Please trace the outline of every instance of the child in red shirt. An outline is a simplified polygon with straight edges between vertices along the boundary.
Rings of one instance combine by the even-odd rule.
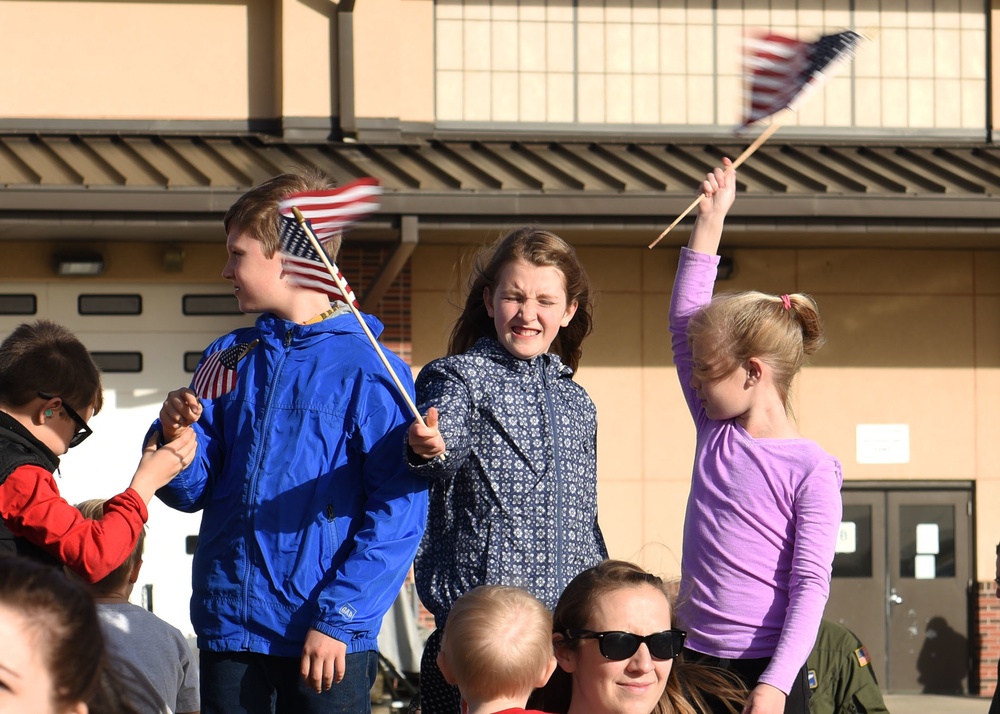
[[[0,552],[14,552],[56,565],[65,565],[87,582],[98,582],[120,566],[133,550],[148,516],[147,505],[157,490],[171,480],[194,457],[196,441],[192,430],[158,449],[156,435],[147,443],[129,488],[107,501],[103,518],[92,522],[61,497],[53,476],[61,456],[92,433],[87,423],[103,404],[100,374],[87,349],[68,329],[46,320],[21,324],[0,345]]]

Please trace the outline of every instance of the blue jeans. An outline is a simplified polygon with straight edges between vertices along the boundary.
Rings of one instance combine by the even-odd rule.
[[[346,674],[343,680],[321,694],[317,693],[305,684],[300,675],[300,659],[245,652],[223,653],[200,650],[201,714],[371,714],[370,691],[374,684],[377,667],[377,654],[374,650],[346,655]]]

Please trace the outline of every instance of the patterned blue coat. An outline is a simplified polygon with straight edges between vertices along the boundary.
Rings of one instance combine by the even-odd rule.
[[[445,455],[410,468],[432,479],[427,529],[419,547],[415,565],[417,590],[423,603],[434,615],[437,626],[442,628],[455,599],[482,583],[518,586],[533,593],[552,610],[568,582],[581,571],[608,557],[597,519],[596,408],[584,389],[572,380],[572,371],[554,354],[544,354],[530,360],[517,359],[492,338],[482,338],[465,353],[436,360],[423,368],[415,385],[420,413],[435,405],[440,412],[439,427],[448,450]]]

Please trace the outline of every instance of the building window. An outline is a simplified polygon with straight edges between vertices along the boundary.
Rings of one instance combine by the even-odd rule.
[[[34,315],[37,311],[37,297],[33,294],[4,294],[0,296],[0,314],[7,315]]]
[[[791,5],[775,2],[755,3],[687,0],[435,0],[436,119],[441,125],[523,123],[633,129],[730,129],[743,117],[742,47],[747,33],[766,30],[807,40],[853,27],[874,37],[861,45],[856,60],[807,101],[786,123],[833,132],[846,129],[937,131],[983,130],[986,124],[986,6],[984,0],[799,0]]]
[[[135,352],[124,351],[122,352],[91,352],[91,355],[100,370],[105,373],[137,373],[142,371],[143,363],[142,352]]]
[[[140,315],[142,311],[142,296],[137,294],[80,294],[78,298],[78,314],[83,315]]]
[[[182,299],[182,314],[192,316],[199,315],[241,315],[238,302],[234,294],[185,294]]]

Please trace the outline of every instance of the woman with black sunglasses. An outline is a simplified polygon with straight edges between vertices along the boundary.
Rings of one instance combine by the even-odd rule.
[[[735,714],[741,711],[747,692],[738,681],[720,670],[678,660],[687,633],[674,627],[670,594],[661,579],[630,563],[609,559],[585,571],[572,580],[558,601],[553,618],[555,652],[559,666],[547,685],[528,703],[531,707],[559,714],[694,714],[711,709],[707,702],[720,703]]]

